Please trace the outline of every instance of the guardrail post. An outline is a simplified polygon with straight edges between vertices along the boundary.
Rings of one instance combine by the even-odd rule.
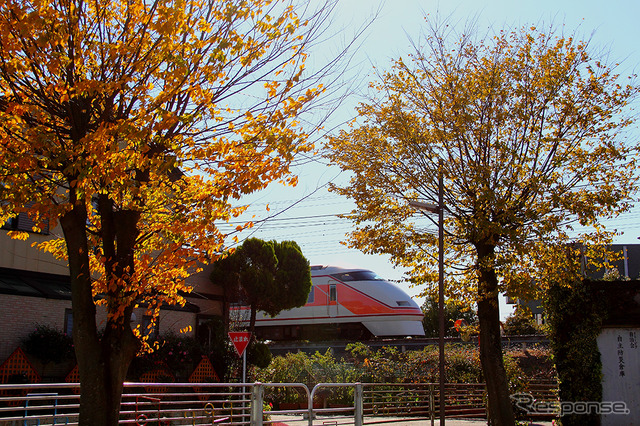
[[[429,409],[431,422],[431,426],[434,426],[435,418],[435,407],[434,409],[435,404],[434,391],[434,386],[433,384],[429,384]]]
[[[251,413],[250,422],[251,426],[263,426],[263,406],[264,386],[261,382],[256,382],[252,388],[251,399]]]
[[[363,426],[363,387],[362,383],[355,383],[354,402],[355,406],[354,407],[354,426]]]

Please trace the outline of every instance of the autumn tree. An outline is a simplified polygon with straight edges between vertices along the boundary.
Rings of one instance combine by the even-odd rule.
[[[427,213],[419,213],[409,205],[410,200],[438,204],[438,177],[444,180],[446,296],[477,303],[479,321],[481,358],[488,392],[490,416],[496,425],[514,425],[501,349],[498,295],[501,291],[530,301],[553,280],[567,282],[577,256],[574,247],[589,247],[589,243],[607,241],[601,220],[628,210],[636,185],[635,172],[637,149],[622,132],[631,122],[628,107],[639,91],[632,81],[625,84],[615,72],[616,65],[609,65],[590,54],[589,43],[533,28],[502,31],[482,37],[468,28],[460,35],[454,27],[428,20],[424,37],[414,43],[415,51],[407,60],[399,59],[372,84],[371,101],[359,104],[359,118],[345,131],[327,141],[329,159],[351,173],[349,183],[332,189],[353,199],[357,207],[348,215],[357,225],[350,237],[350,245],[369,253],[388,253],[397,264],[407,267],[415,284],[428,284],[433,295],[433,284],[437,282],[437,241]]]
[[[131,311],[140,305],[155,315],[163,303],[185,304],[180,292],[190,290],[184,279],[224,250],[225,237],[216,226],[243,212],[237,199],[274,181],[295,184],[290,167],[299,154],[311,151],[310,128],[303,128],[299,117],[313,105],[323,90],[320,81],[331,70],[331,63],[313,73],[304,72],[308,46],[324,33],[334,3],[323,4],[315,11],[306,5],[297,6],[287,1],[115,0],[88,2],[80,0],[7,0],[0,5],[0,224],[21,213],[28,214],[38,228],[61,229],[62,235],[39,246],[68,262],[72,286],[73,332],[81,382],[80,425],[117,425],[123,381],[130,362],[141,346],[141,330],[130,328]],[[104,308],[109,316],[100,335],[95,310]],[[27,233],[11,231],[14,238],[27,238]]]
[[[230,254],[217,260],[213,265],[211,276],[212,282],[223,287],[225,294],[225,298],[228,303],[237,303],[250,307],[249,330],[254,332],[257,312],[262,311],[269,315],[274,316],[285,310],[302,306],[306,303],[311,286],[311,273],[309,263],[302,253],[300,247],[293,241],[265,241],[255,238],[250,238]]]

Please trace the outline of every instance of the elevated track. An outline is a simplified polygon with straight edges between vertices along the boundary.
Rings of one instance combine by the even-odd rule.
[[[346,353],[346,346],[357,341],[335,340],[329,341],[290,341],[270,342],[269,346],[273,355],[282,355],[293,352],[304,352],[312,354],[316,352],[324,353],[329,349],[333,350],[334,355],[339,356]],[[378,349],[384,347],[396,347],[399,351],[403,352],[411,350],[421,350],[428,346],[438,345],[438,338],[407,338],[405,339],[389,339],[369,340],[361,342],[374,349]],[[535,345],[548,346],[549,340],[544,335],[526,335],[522,336],[502,336],[502,343],[504,348],[519,348],[523,349]],[[464,341],[458,337],[449,337],[445,338],[445,344],[455,344],[478,345],[478,339],[476,335],[468,341]]]

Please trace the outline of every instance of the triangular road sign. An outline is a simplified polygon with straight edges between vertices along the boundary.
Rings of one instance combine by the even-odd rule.
[[[242,356],[248,345],[251,337],[251,332],[228,332],[229,337],[233,344],[239,356]]]

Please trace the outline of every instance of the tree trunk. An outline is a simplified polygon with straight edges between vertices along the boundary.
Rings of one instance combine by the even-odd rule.
[[[508,382],[503,360],[500,328],[497,277],[495,271],[488,260],[493,257],[494,247],[478,247],[478,261],[480,272],[478,287],[478,314],[480,329],[479,342],[481,363],[488,393],[489,414],[492,424],[496,426],[515,426],[515,419],[509,393]]]
[[[102,341],[98,336],[96,320],[96,308],[93,298],[86,229],[86,211],[83,203],[78,203],[60,219],[67,246],[71,285],[72,289],[73,335],[75,351],[78,362],[81,389],[79,417],[79,424],[83,426],[113,426],[118,425],[122,387],[129,365],[137,350],[137,342],[127,321],[120,319],[118,324],[108,319]]]
[[[255,327],[257,316],[257,308],[256,308],[252,305],[250,305],[250,313],[249,330],[247,330],[251,333],[252,339],[255,333]]]

